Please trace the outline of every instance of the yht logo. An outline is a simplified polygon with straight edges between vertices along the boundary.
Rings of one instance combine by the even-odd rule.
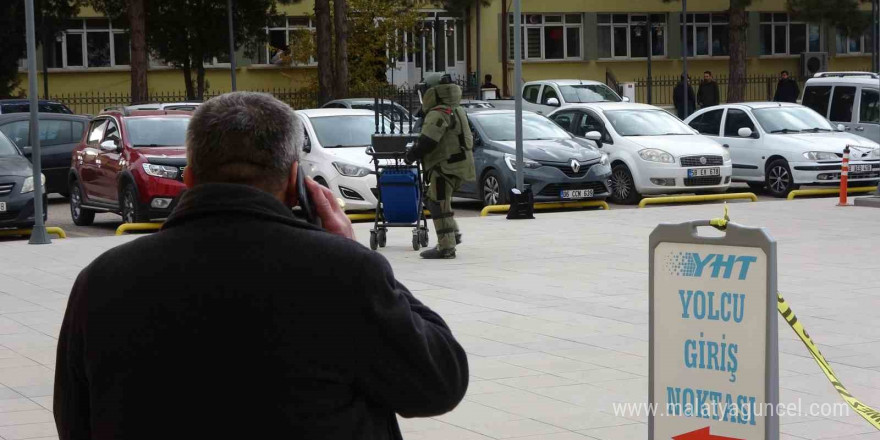
[[[678,252],[669,254],[666,258],[666,270],[671,275],[687,277],[702,277],[707,274],[712,278],[730,279],[732,275],[738,269],[737,279],[745,280],[751,263],[756,262],[758,257],[752,256],[742,256],[718,254],[710,254],[703,256],[694,252]]]

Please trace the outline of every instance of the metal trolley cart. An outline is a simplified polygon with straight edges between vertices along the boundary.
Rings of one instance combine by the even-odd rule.
[[[412,248],[417,251],[422,247],[427,247],[429,240],[424,198],[425,188],[421,163],[407,164],[404,158],[408,147],[417,140],[417,135],[412,133],[413,121],[411,113],[404,115],[395,108],[392,101],[377,97],[374,101],[376,130],[372,138],[372,145],[367,148],[366,153],[372,157],[377,183],[377,203],[374,225],[370,232],[370,248],[375,250],[386,245],[388,228],[399,227],[412,228]],[[403,130],[407,119],[409,124],[409,130]]]

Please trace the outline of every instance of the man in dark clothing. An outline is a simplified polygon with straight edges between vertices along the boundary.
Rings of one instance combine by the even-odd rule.
[[[209,100],[194,113],[187,132],[188,163],[183,176],[189,188],[160,232],[109,250],[82,271],[71,292],[58,343],[53,412],[61,439],[280,438],[303,439],[401,439],[395,413],[405,417],[435,416],[452,410],[464,396],[468,381],[467,357],[440,316],[421,303],[396,279],[387,260],[354,241],[352,226],[328,189],[306,179],[308,194],[325,230],[296,219],[289,208],[297,204],[297,153],[303,142],[302,125],[290,108],[270,96],[252,93],[231,93]]]
[[[720,98],[719,88],[710,71],[704,72],[704,77],[698,89],[697,96],[697,101],[701,108],[711,107],[719,104]]]
[[[486,89],[498,89],[498,86],[494,85],[492,82],[493,78],[491,74],[487,74],[486,76],[485,74],[485,79],[484,84],[482,84],[481,88]]]
[[[673,92],[673,101],[678,117],[683,120],[696,111],[695,104],[695,99],[694,92],[688,81],[687,82],[683,74],[682,79],[676,86]],[[687,109],[685,109],[684,99],[685,89],[687,92]]]
[[[781,78],[778,83],[774,98],[774,102],[785,102],[796,103],[800,93],[799,87],[796,81],[790,77],[788,71],[781,71]]]

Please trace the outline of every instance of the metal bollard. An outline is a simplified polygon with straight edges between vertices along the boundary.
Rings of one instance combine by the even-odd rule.
[[[850,149],[848,145],[844,148],[840,184],[840,197],[838,206],[847,206],[848,178],[849,163],[850,153]]]

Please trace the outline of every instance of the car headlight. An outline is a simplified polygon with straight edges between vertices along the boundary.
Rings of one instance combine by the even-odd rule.
[[[869,157],[870,157],[874,159],[880,159],[880,148],[876,148],[872,150]]]
[[[728,151],[724,150],[726,151],[722,151],[722,157],[724,162],[729,162],[731,161],[731,157]]]
[[[22,194],[32,192],[34,191],[34,181],[33,176],[28,176],[24,181],[21,191]],[[44,174],[41,174],[41,177],[43,188],[45,188],[46,178]]]
[[[505,162],[510,170],[516,172],[516,156],[511,154],[505,154],[504,158]],[[523,160],[524,168],[529,169],[535,169],[543,166],[538,162],[524,157]]]
[[[339,174],[348,177],[362,177],[370,174],[371,170],[367,168],[355,165],[345,163],[341,162],[333,162],[332,164]]]
[[[803,155],[808,160],[820,161],[831,160],[838,160],[840,159],[837,154],[829,152],[814,151],[804,152]]]
[[[638,153],[641,158],[646,161],[652,162],[667,163],[674,163],[675,161],[674,157],[669,153],[659,149],[650,148],[641,150]]]
[[[172,166],[160,165],[148,163],[145,163],[142,165],[144,170],[148,175],[158,177],[172,179],[177,179],[179,172],[179,168]]]
[[[602,152],[600,159],[600,164],[603,165],[607,165],[608,163],[609,156],[607,154],[603,153]]]

